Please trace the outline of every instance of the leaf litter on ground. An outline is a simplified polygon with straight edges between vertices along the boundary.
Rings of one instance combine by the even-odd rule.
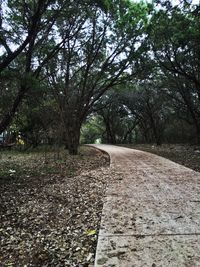
[[[76,266],[83,267],[92,266],[94,259],[104,197],[106,186],[110,177],[109,160],[108,156],[93,148],[83,147],[79,156],[70,156],[63,152],[56,161],[51,151],[47,154],[44,161],[44,153],[29,153],[1,152],[0,171],[0,266],[21,266],[25,267],[40,266],[56,267],[67,266]]]

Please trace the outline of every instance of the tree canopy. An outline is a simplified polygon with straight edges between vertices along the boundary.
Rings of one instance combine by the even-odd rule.
[[[173,128],[178,121],[183,130],[188,129],[189,133],[181,134],[183,141],[200,142],[200,43],[200,7],[185,0],[175,4],[171,1],[156,1],[151,4],[126,0],[78,1],[51,0],[11,1],[1,1],[0,10],[0,133],[15,125],[15,129],[23,132],[28,141],[36,144],[42,142],[42,138],[55,132],[66,146],[71,154],[77,154],[79,145],[82,125],[85,125],[82,134],[87,133],[87,125],[97,136],[102,135],[103,142],[120,143],[137,141],[153,142],[160,144],[165,141],[180,140],[179,130],[176,138],[173,134]],[[93,126],[89,126],[90,117]],[[36,140],[32,136],[40,136]],[[98,128],[100,133],[96,134]]]

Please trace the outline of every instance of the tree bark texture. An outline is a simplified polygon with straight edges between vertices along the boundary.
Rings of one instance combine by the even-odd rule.
[[[66,125],[67,141],[67,147],[70,155],[77,155],[78,153],[78,149],[79,145],[80,137],[81,124],[78,118],[74,119],[76,120],[67,119]]]

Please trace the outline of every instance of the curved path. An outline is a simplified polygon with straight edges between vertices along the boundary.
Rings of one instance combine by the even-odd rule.
[[[153,154],[127,148],[108,145],[94,145],[94,147],[105,151],[110,155],[111,161],[111,169],[115,174],[115,180],[111,182],[107,189],[103,210],[96,255],[95,267],[166,267],[191,267],[200,266],[200,173]]]

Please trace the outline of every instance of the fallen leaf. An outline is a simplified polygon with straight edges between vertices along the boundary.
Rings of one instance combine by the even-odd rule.
[[[96,230],[88,230],[87,233],[88,236],[95,235],[96,234]]]

